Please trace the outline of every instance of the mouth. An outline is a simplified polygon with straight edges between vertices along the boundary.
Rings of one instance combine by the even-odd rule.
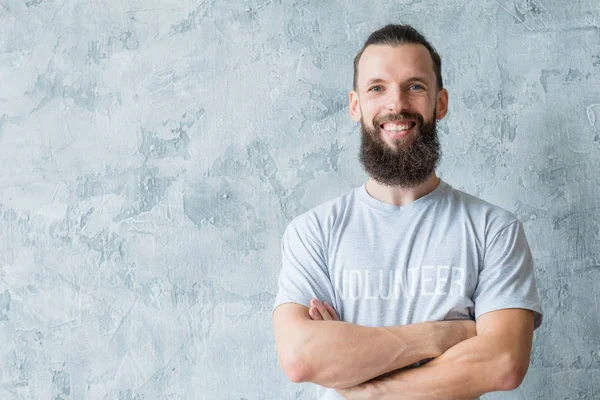
[[[391,138],[398,138],[406,136],[417,124],[413,121],[404,120],[400,121],[388,121],[380,124],[380,128],[385,134]]]

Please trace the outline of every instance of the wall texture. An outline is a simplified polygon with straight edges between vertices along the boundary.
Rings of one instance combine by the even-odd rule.
[[[154,0],[104,1],[0,0],[0,399],[224,399],[229,400],[314,399],[314,387],[290,383],[277,366],[270,311],[276,291],[281,233],[291,218],[364,182],[366,178],[357,159],[360,133],[348,114],[347,93],[351,84],[352,58],[371,31],[388,22],[410,23],[423,31],[443,55],[445,83],[450,93],[450,112],[439,128],[445,155],[439,173],[449,183],[515,212],[524,222],[535,259],[538,284],[545,308],[545,323],[536,333],[530,370],[522,386],[514,392],[488,395],[488,399],[600,399],[600,3],[596,0],[426,0],[368,1],[266,0],[198,1]]]

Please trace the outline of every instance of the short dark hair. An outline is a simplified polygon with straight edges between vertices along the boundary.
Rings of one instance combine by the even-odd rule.
[[[441,58],[433,46],[427,41],[423,35],[410,25],[389,24],[384,27],[372,33],[368,38],[360,51],[356,56],[354,60],[354,69],[353,88],[357,91],[358,69],[358,64],[363,53],[366,48],[371,45],[384,45],[397,46],[405,44],[421,44],[426,47],[432,57],[437,83],[438,90],[443,89],[443,82],[441,72]]]

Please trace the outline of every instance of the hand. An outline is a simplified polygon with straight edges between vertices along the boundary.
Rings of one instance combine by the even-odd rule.
[[[312,298],[310,304],[309,315],[312,320],[340,320],[336,312],[331,305],[326,302],[322,302],[315,298]]]

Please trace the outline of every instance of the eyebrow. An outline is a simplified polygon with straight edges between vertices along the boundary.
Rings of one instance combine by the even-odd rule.
[[[428,80],[424,77],[414,76],[407,79],[406,82],[418,82],[427,85],[429,84]],[[370,86],[377,83],[386,83],[387,81],[381,78],[372,78],[367,81],[367,86]]]

